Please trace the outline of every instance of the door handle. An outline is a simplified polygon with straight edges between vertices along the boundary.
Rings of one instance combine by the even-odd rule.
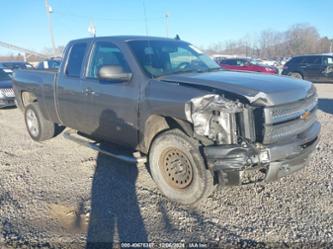
[[[95,91],[94,91],[90,88],[89,87],[85,88],[82,92],[85,96],[91,95],[95,95],[96,94]]]

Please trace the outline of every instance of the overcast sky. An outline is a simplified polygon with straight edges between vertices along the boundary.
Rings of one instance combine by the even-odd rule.
[[[74,0],[48,0],[53,9],[52,18],[56,45],[65,45],[69,40],[89,36],[88,29],[90,21],[95,24],[98,36],[121,35],[145,35],[166,36],[166,26],[165,13],[169,14],[168,22],[169,36],[173,37],[178,33],[182,39],[189,41],[198,46],[206,46],[216,42],[242,38],[247,35],[251,37],[266,29],[273,29],[279,31],[284,31],[294,24],[301,23],[307,23],[316,27],[322,36],[333,37],[332,18],[333,0],[213,0],[96,0],[92,1]],[[51,46],[44,0],[5,0],[1,2],[0,15],[0,41],[11,43],[15,45],[39,51]],[[12,51],[0,48],[0,54],[7,54]],[[145,11],[147,22],[147,30],[145,23]]]

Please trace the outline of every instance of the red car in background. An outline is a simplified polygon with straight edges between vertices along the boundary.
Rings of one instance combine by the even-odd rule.
[[[256,64],[249,59],[237,58],[233,58],[231,59],[224,59],[219,62],[219,65],[224,69],[228,70],[245,71],[258,72],[270,74],[278,74],[279,72],[277,68],[270,66],[258,64]]]

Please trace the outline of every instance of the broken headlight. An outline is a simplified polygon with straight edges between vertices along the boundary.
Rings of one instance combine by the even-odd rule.
[[[219,95],[214,94],[210,94],[201,97],[197,97],[192,99],[185,104],[185,112],[187,120],[193,124],[195,133],[201,136],[205,136],[219,144],[237,144],[237,133],[236,114],[242,112],[244,107],[240,102],[236,101],[232,101],[223,97]]]

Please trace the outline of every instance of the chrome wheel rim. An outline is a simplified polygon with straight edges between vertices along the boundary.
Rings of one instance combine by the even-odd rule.
[[[179,189],[183,189],[189,186],[193,179],[193,170],[191,162],[185,153],[180,150],[176,148],[170,148],[163,151],[160,158],[160,169],[165,180],[172,188]]]
[[[37,137],[39,134],[39,125],[37,117],[34,111],[30,109],[28,111],[27,109],[26,117],[27,125],[30,133],[33,137]]]

